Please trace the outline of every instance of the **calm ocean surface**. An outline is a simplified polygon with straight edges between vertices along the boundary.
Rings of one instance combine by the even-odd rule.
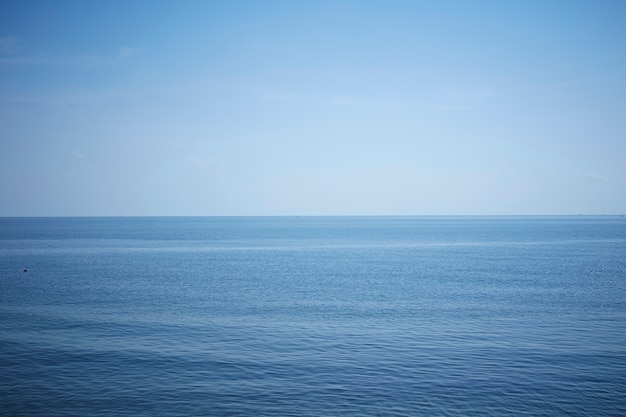
[[[617,216],[577,217],[353,217],[195,218],[0,218],[0,416],[521,416],[626,416],[626,218]]]

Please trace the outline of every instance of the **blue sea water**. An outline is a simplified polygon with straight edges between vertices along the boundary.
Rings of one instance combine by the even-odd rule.
[[[574,217],[326,217],[158,218],[0,218],[0,414],[8,416],[588,416],[626,416],[626,218],[616,216]]]

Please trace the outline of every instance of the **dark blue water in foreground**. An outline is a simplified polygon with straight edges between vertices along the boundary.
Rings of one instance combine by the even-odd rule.
[[[90,218],[0,219],[0,415],[131,416],[505,416],[626,416],[626,220],[622,217],[297,217],[289,218]]]

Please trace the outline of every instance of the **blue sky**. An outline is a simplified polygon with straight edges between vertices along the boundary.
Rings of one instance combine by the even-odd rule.
[[[285,215],[626,214],[626,1],[385,1],[109,1],[4,1],[0,2],[0,216],[147,215]]]

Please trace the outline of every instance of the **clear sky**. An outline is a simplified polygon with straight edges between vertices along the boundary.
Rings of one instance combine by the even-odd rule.
[[[626,0],[444,1],[44,1],[0,1],[0,216],[115,215],[167,215],[626,214]]]

